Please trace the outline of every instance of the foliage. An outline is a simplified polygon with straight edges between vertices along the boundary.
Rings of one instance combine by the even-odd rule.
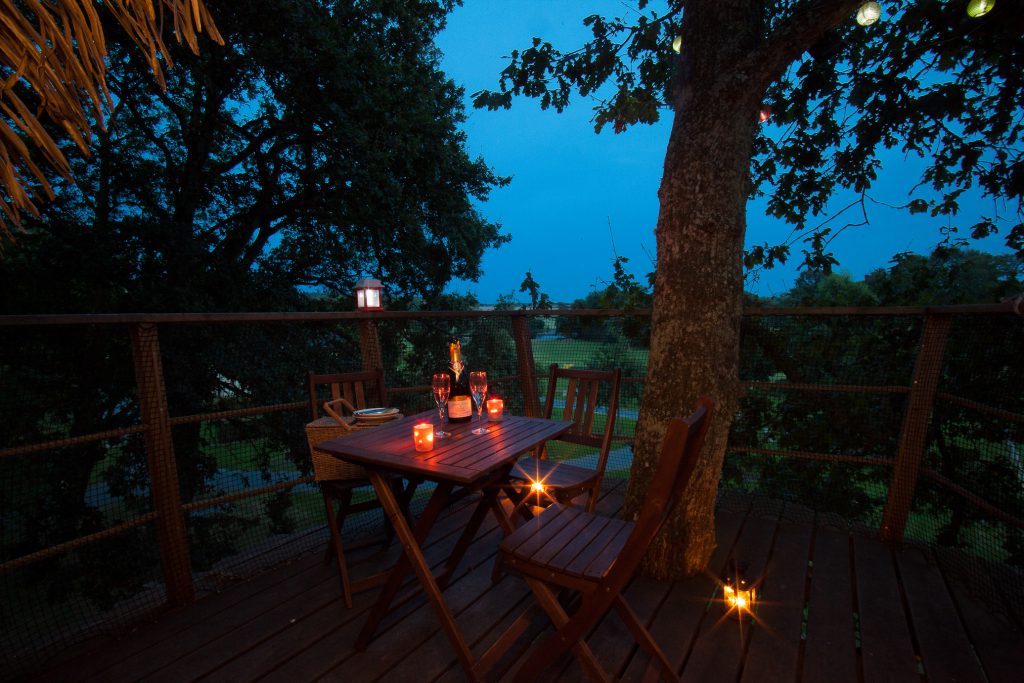
[[[839,316],[765,317],[744,320],[743,380],[828,385],[910,386],[922,330],[919,317],[872,318]],[[887,392],[847,394],[825,390],[810,392],[760,387],[749,391],[731,433],[731,446],[850,455],[872,458],[896,458],[906,396]],[[931,305],[995,301],[1022,288],[1016,258],[940,247],[929,256],[898,255],[889,269],[874,271],[860,283],[843,274],[806,274],[778,303],[789,306]],[[1024,514],[1020,482],[1024,472],[1014,454],[1024,440],[1020,426],[998,414],[965,407],[940,397],[935,404],[925,452],[925,466],[1011,514]],[[722,480],[729,485],[793,500],[877,527],[891,474],[890,469],[830,462],[814,463],[768,455],[738,455],[727,459]],[[956,316],[945,349],[939,392],[1024,415],[1019,379],[1024,373],[1020,350],[1024,344],[1024,329],[1014,316]],[[966,547],[988,559],[1004,557],[1011,563],[1024,566],[1020,535],[1012,527],[998,528],[987,512],[958,495],[922,479],[914,499],[914,519],[937,520],[923,529],[912,519],[908,533],[948,546]],[[983,547],[991,535],[999,539],[999,547]]]
[[[828,245],[844,228],[870,220],[869,198],[883,160],[891,149],[928,162],[904,206],[910,213],[928,213],[953,241],[963,234],[975,238],[1002,231],[1008,245],[1024,255],[1024,225],[1021,221],[1024,196],[1024,117],[1020,117],[1024,93],[1024,54],[1018,48],[1024,17],[1017,3],[1001,3],[980,20],[967,17],[962,3],[905,1],[886,3],[882,20],[867,28],[852,21],[853,3],[778,0],[761,4],[760,34],[748,53],[751,58],[772,49],[763,69],[784,58],[794,60],[773,79],[763,99],[773,118],[759,131],[751,164],[751,196],[768,195],[768,214],[792,226],[792,233],[780,244],[754,245],[746,255],[746,267],[768,267],[788,259],[792,243],[806,240],[805,265],[828,269],[837,262]],[[670,47],[690,15],[697,22],[714,10],[680,0],[642,1],[621,17],[588,16],[584,21],[593,38],[581,48],[565,51],[538,37],[526,48],[513,51],[496,90],[474,92],[475,107],[510,108],[513,96],[535,97],[542,108],[565,109],[574,91],[594,101],[596,131],[611,123],[616,133],[633,124],[657,122],[665,110],[676,107],[691,66],[686,60],[689,48],[715,50],[715,46],[681,46],[681,56]],[[959,214],[964,193],[976,188],[993,200],[991,213],[975,218]],[[832,202],[849,196],[854,198],[843,211],[857,211],[857,217],[826,216]],[[808,35],[817,35],[807,53],[789,53]],[[838,26],[828,23],[842,5],[852,10]],[[741,74],[750,64],[720,65]],[[777,45],[789,35],[792,45]]]
[[[55,128],[68,135],[82,153],[88,154],[91,135],[90,113],[102,125],[104,104],[113,108],[105,77],[106,73],[104,30],[91,3],[65,0],[51,3],[5,3],[0,6],[0,22],[6,27],[0,39],[0,70],[6,81],[0,92],[3,113],[0,117],[0,249],[4,238],[11,238],[8,221],[19,227],[21,212],[39,216],[31,195],[38,194],[32,184],[37,183],[50,200],[54,193],[40,164],[68,179],[72,170],[49,128]],[[162,61],[171,66],[172,60],[162,36],[166,13],[180,43],[183,39],[194,53],[198,51],[197,33],[204,30],[214,41],[223,42],[208,10],[201,0],[159,0],[154,4],[108,0],[106,9],[130,38],[145,52],[148,64],[158,84],[163,85]]]
[[[1019,39],[1024,18],[1017,3],[1001,3],[977,22],[964,16],[962,4],[908,0],[890,3],[894,13],[870,28],[851,21],[859,0],[718,0],[712,3],[672,0],[654,3],[642,0],[622,18],[586,17],[593,38],[580,48],[564,53],[539,37],[526,49],[513,52],[496,90],[475,93],[477,107],[506,108],[517,94],[538,99],[542,108],[567,106],[573,91],[595,100],[595,128],[611,123],[615,131],[658,120],[666,108],[674,112],[659,191],[658,256],[645,404],[638,421],[633,477],[626,499],[626,515],[635,514],[650,482],[668,416],[685,413],[700,394],[714,395],[720,417],[712,425],[686,505],[657,538],[645,558],[644,569],[656,578],[675,578],[705,570],[715,547],[714,502],[729,426],[740,400],[742,269],[785,261],[793,243],[804,241],[804,266],[827,276],[838,261],[830,250],[831,240],[851,225],[867,223],[872,190],[884,155],[895,148],[928,162],[905,208],[931,213],[952,246],[963,229],[957,223],[963,194],[974,187],[993,200],[994,211],[968,228],[974,237],[1005,229],[1006,243],[1024,257],[1024,149],[1023,145],[1024,58]],[[790,225],[792,233],[775,246],[763,245],[743,255],[746,226],[745,199],[767,194],[768,214]],[[848,206],[830,216],[835,201]],[[776,113],[763,126],[768,109]],[[827,339],[832,330],[817,329]]]
[[[473,207],[504,180],[467,154],[458,124],[464,118],[460,89],[442,74],[433,40],[452,4],[446,0],[393,3],[379,0],[357,3],[261,0],[218,4],[213,8],[227,45],[203,42],[198,57],[183,46],[170,46],[177,66],[168,72],[166,93],[155,84],[146,63],[125,37],[108,31],[109,85],[115,103],[90,160],[72,159],[77,183],[59,185],[56,197],[0,264],[1,313],[252,311],[330,310],[349,300],[352,282],[369,273],[387,282],[390,308],[449,305],[440,293],[451,278],[476,279],[482,253],[508,239]],[[302,400],[306,371],[354,369],[357,329],[345,325],[161,327],[160,341],[171,416]],[[9,433],[28,443],[128,426],[139,421],[130,349],[123,328],[108,327],[65,334],[11,334],[0,347],[2,385],[20,387]],[[19,538],[4,538],[3,556],[26,553],[112,524],[107,502],[88,499],[91,484],[123,503],[129,516],[152,509],[142,439],[130,439],[116,448],[116,463],[98,476],[94,470],[106,453],[103,443],[72,447],[31,464],[38,469]],[[213,451],[218,445],[194,423],[172,429],[183,500],[187,502],[224,493]],[[282,450],[307,470],[308,452],[302,440],[302,415],[268,418],[257,428],[236,419],[252,438],[250,469],[266,477],[271,455]],[[195,567],[207,567],[232,550],[247,524],[228,508],[189,515]],[[268,512],[282,529],[288,512],[272,500]],[[67,576],[76,569],[69,561],[59,568]],[[94,586],[97,600],[110,594]]]
[[[594,291],[583,298],[574,301],[569,308],[580,310],[603,309],[647,309],[651,307],[652,299],[649,288],[643,287],[625,267],[629,259],[618,255],[612,260],[613,274],[612,279],[603,289]],[[575,317],[563,317],[558,319],[556,326],[559,334],[571,338],[613,342],[619,339],[625,339],[637,346],[647,347],[650,333],[650,318],[646,316],[636,316],[610,322],[602,319],[587,319]]]
[[[1010,255],[994,255],[973,250],[939,247],[928,256],[903,253],[895,255],[892,268],[873,271],[866,276],[864,282],[875,294],[880,305],[948,305],[966,303],[995,303],[1024,292],[1024,263]]]

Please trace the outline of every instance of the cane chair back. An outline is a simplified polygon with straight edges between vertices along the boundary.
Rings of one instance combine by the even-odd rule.
[[[329,543],[325,555],[325,562],[336,561],[345,605],[351,609],[353,593],[378,586],[380,582],[376,576],[354,582],[350,579],[340,532],[348,515],[382,507],[375,494],[358,502],[353,501],[354,489],[369,487],[370,483],[363,467],[342,461],[316,447],[326,439],[335,438],[360,429],[373,428],[376,424],[361,425],[350,415],[353,411],[369,407],[384,407],[387,398],[382,369],[373,370],[345,373],[308,373],[308,392],[312,422],[306,425],[307,438],[314,467],[314,475],[321,488],[329,531]],[[416,487],[412,481],[405,487],[400,476],[392,475],[389,482],[404,512],[408,515],[408,506]],[[384,537],[384,545],[389,544],[393,533],[389,524]],[[321,417],[321,409],[329,414]]]

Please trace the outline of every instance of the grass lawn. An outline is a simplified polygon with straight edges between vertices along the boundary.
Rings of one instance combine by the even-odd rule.
[[[551,363],[556,363],[565,368],[600,369],[605,363],[599,362],[602,357],[607,357],[609,351],[613,351],[625,360],[631,365],[646,367],[648,356],[647,349],[636,348],[623,344],[609,344],[604,342],[569,339],[533,339],[532,348],[536,366],[545,371]]]

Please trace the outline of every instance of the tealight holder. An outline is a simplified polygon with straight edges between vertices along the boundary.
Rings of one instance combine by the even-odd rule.
[[[503,399],[497,398],[491,398],[486,401],[487,412],[489,421],[494,422],[498,422],[502,420],[503,414],[503,408],[504,404]]]
[[[413,426],[413,437],[415,450],[418,452],[424,452],[432,450],[434,439],[434,429],[432,423],[420,423]]]
[[[758,597],[755,585],[747,580],[746,576],[748,569],[747,564],[730,561],[727,575],[723,577],[722,586],[723,605],[728,616],[738,620],[751,619],[755,611]]]

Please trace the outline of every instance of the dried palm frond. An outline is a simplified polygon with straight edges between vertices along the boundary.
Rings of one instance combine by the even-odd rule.
[[[107,52],[104,33],[93,0],[22,0],[0,3],[0,247],[24,213],[38,214],[33,183],[52,200],[54,195],[43,166],[70,180],[71,167],[44,121],[62,130],[86,156],[91,135],[90,118],[102,128],[104,107],[112,104],[105,80]],[[223,45],[223,40],[202,0],[105,0],[107,9],[144,53],[159,85],[165,87],[161,58],[170,68],[173,64],[162,35],[166,14],[173,20],[173,30],[179,42],[184,41],[194,53],[198,53],[197,33],[205,31],[211,39]]]

